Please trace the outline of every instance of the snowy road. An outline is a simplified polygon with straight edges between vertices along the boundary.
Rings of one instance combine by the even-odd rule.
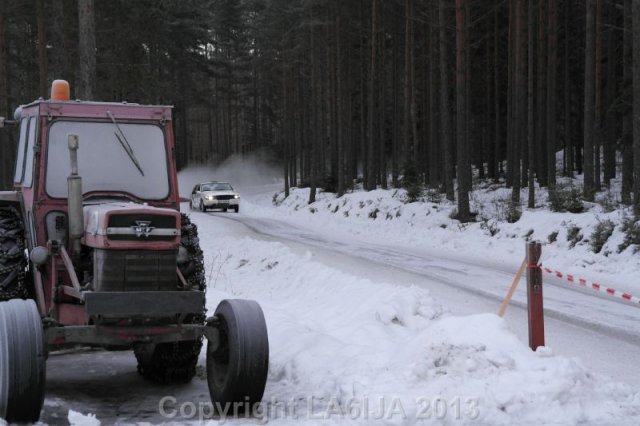
[[[209,214],[217,219],[238,221],[256,233],[301,249],[314,248],[327,263],[365,277],[384,277],[385,281],[400,284],[413,284],[425,287],[456,315],[496,312],[513,277],[517,264],[510,271],[500,263],[489,260],[481,262],[470,259],[459,259],[434,252],[413,250],[409,247],[383,246],[375,243],[343,238],[330,232],[319,233],[308,229],[302,229],[284,221],[240,215]],[[547,281],[544,291],[547,343],[556,353],[583,358],[582,362],[595,372],[610,375],[617,380],[632,383],[640,383],[640,371],[635,367],[640,349],[640,308],[611,298],[577,288],[563,286]],[[519,285],[506,318],[523,342],[527,341],[525,280]]]

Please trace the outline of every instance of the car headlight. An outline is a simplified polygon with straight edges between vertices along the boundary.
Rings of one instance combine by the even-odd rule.
[[[215,200],[216,198],[215,196],[209,195],[208,197],[207,195],[207,200]]]
[[[234,199],[238,199],[241,197],[238,195],[234,195]]]

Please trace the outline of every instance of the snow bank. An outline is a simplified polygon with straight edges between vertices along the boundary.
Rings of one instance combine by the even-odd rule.
[[[319,192],[316,203],[307,204],[309,189],[292,188],[290,197],[285,199],[282,192],[254,197],[251,205],[245,208],[245,214],[275,218],[286,217],[288,221],[302,227],[320,228],[338,235],[348,235],[373,242],[409,246],[416,248],[449,251],[459,257],[484,259],[489,252],[493,261],[514,272],[524,256],[524,241],[537,240],[543,243],[543,263],[553,269],[578,276],[627,292],[640,293],[640,262],[633,246],[618,254],[618,247],[623,240],[622,223],[631,214],[628,208],[607,212],[597,205],[580,214],[551,212],[545,208],[524,209],[520,220],[515,223],[507,223],[506,219],[510,189],[490,185],[471,194],[472,210],[478,213],[477,222],[464,224],[450,217],[456,206],[448,201],[437,200],[439,193],[427,195],[427,201],[406,203],[406,191],[400,189],[365,191],[355,191],[338,198],[332,193]],[[606,220],[613,222],[615,229],[598,254],[593,252],[590,239],[598,224]],[[547,203],[547,190],[538,190],[535,204],[544,207]],[[526,200],[526,190],[521,195]],[[428,202],[429,198],[440,202]]]
[[[212,312],[221,299],[232,297],[255,299],[263,306],[268,325],[271,350],[270,369],[265,399],[269,423],[306,420],[312,423],[411,424],[415,423],[509,425],[517,424],[556,425],[590,424],[633,425],[640,419],[640,392],[625,385],[608,383],[603,378],[590,374],[578,360],[555,356],[546,347],[534,353],[519,341],[502,319],[492,314],[458,317],[450,315],[425,289],[392,285],[360,278],[315,261],[310,253],[296,254],[282,244],[226,235],[222,223],[197,214],[192,216],[199,226],[209,282],[208,308]],[[417,216],[416,207],[377,199],[384,192],[353,195],[338,202],[326,194],[316,208],[329,211],[313,217],[335,221],[331,208],[367,216],[374,207],[399,210],[409,218]],[[434,216],[448,225],[454,223],[443,212],[431,207]],[[403,226],[416,226],[415,222],[405,220]],[[282,209],[295,216],[296,208]],[[293,203],[301,193],[284,202]],[[296,210],[310,208],[304,204]],[[358,206],[362,200],[367,208]]]

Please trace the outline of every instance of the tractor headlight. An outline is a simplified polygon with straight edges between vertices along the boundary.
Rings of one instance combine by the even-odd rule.
[[[31,251],[30,256],[31,261],[36,265],[40,266],[44,265],[47,261],[49,256],[49,252],[47,248],[41,246],[37,246]]]

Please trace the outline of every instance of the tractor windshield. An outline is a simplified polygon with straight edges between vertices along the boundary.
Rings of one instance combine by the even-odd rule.
[[[67,177],[70,172],[70,157],[68,147],[68,134],[78,134],[80,142],[78,152],[79,173],[83,180],[83,190],[84,194],[96,191],[128,193],[138,198],[148,200],[160,200],[166,198],[170,191],[165,139],[163,130],[155,124],[138,124],[118,122],[120,129],[124,133],[131,148],[136,154],[139,167],[134,163],[118,141],[114,132],[114,125],[110,122],[84,122],[60,120],[53,123],[49,128],[46,176],[46,190],[48,195],[54,198],[67,198]],[[139,169],[145,170],[143,176]]]

